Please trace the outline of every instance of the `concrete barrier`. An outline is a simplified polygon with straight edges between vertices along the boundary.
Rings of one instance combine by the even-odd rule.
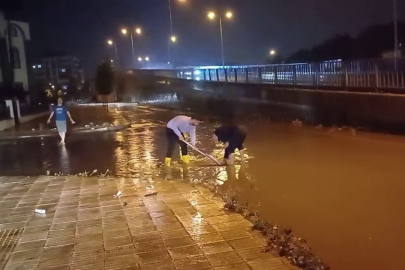
[[[49,112],[44,112],[40,113],[30,115],[24,116],[23,116],[19,119],[20,121],[20,123],[25,123],[49,114]],[[4,120],[0,121],[0,131],[2,131],[11,128],[15,126],[15,122],[14,119],[6,119],[8,120]]]
[[[299,119],[313,124],[336,125],[345,125],[355,127],[363,127],[370,130],[377,130],[398,132],[405,133],[405,95],[398,94],[370,93],[362,91],[356,92],[335,91],[327,89],[298,89],[293,86],[288,88],[267,84],[243,84],[216,82],[197,81],[139,75],[135,74],[128,74],[121,78],[127,82],[120,84],[133,86],[123,89],[121,96],[130,96],[131,90],[138,102],[142,103],[150,99],[155,100],[157,95],[163,95],[175,97],[177,102],[188,108],[223,112],[233,114],[251,114],[255,115],[266,114],[285,120]],[[167,102],[167,99],[161,99],[161,103]]]

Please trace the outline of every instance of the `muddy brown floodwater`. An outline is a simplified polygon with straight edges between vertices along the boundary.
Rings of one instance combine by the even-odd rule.
[[[193,164],[186,169],[176,164],[168,171],[161,167],[165,152],[164,123],[179,112],[151,107],[140,107],[129,109],[113,109],[107,112],[102,108],[80,108],[72,111],[73,116],[80,126],[92,121],[101,123],[105,121],[117,124],[132,123],[131,128],[114,133],[88,134],[68,137],[66,147],[57,146],[57,138],[33,139],[0,142],[0,175],[32,175],[45,174],[47,170],[72,174],[97,169],[101,171],[108,169],[118,176],[150,178],[160,182],[168,178],[180,181],[214,181],[222,190],[235,189],[243,201],[248,201],[250,206],[260,205],[259,210],[262,219],[274,222],[283,227],[293,226],[295,236],[305,237],[315,252],[334,269],[342,270],[367,269],[371,270],[392,269],[405,269],[405,263],[402,259],[403,251],[405,220],[403,209],[405,202],[405,137],[366,133],[353,134],[348,131],[317,130],[313,127],[296,127],[291,124],[280,125],[252,120],[246,123],[249,129],[246,145],[247,163],[245,167],[237,165],[234,170],[225,167],[209,166],[210,162],[197,155],[193,156]],[[210,140],[210,134],[217,123],[209,122],[201,126],[198,131],[199,147],[219,158],[222,154]],[[29,129],[43,122],[30,123]]]

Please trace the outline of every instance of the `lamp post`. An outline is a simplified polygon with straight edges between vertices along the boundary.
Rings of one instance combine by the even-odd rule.
[[[116,61],[118,65],[118,54],[117,47],[115,42],[112,42],[114,41],[110,39],[110,40],[107,41],[108,45],[110,45],[110,46],[114,45],[116,57]]]
[[[222,16],[219,16],[220,37],[221,39],[221,47],[222,63],[223,68],[225,65],[224,46],[223,33],[222,19]],[[208,15],[207,15],[210,20],[214,20],[216,16],[217,15],[213,12],[209,12]],[[225,14],[225,16],[227,19],[231,19],[233,17],[233,13],[229,11],[228,10]]]
[[[171,63],[172,58],[171,53],[171,43],[175,43],[177,39],[176,35],[175,37],[173,31],[173,23],[172,6],[172,0],[168,0],[169,15],[170,25],[170,38],[168,42],[168,63]],[[187,0],[177,0],[180,2],[184,2]]]
[[[397,16],[397,1],[395,0],[393,0],[393,14],[394,32],[394,43],[395,41],[394,48],[395,68],[395,72],[397,70],[397,66],[398,48],[398,33]]]
[[[133,34],[131,30],[130,32],[131,43],[132,49],[133,61],[134,65],[136,65],[136,61],[134,49]],[[141,35],[142,33],[142,29],[138,27],[135,30],[135,32],[137,35]],[[121,30],[121,32],[123,35],[127,35],[128,31],[125,28]]]

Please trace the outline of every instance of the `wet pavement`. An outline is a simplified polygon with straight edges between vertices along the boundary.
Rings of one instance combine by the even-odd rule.
[[[193,187],[188,183],[163,181],[144,181],[136,179],[65,177],[4,177],[0,178],[1,193],[0,230],[0,238],[2,245],[0,252],[0,269],[163,269],[167,270],[208,269],[266,269],[283,270],[294,269],[287,261],[262,252],[267,240],[251,230],[252,224],[238,214],[227,213],[223,211],[223,202],[206,189]],[[158,194],[151,196],[146,196],[148,188]],[[33,213],[35,209],[46,210],[46,213]],[[119,191],[123,194],[118,197],[113,196]]]
[[[250,128],[246,144],[247,164],[233,168],[210,166],[211,162],[198,155],[192,157],[194,163],[187,169],[176,163],[169,172],[160,167],[166,151],[164,129],[165,122],[180,112],[151,107],[140,107],[130,109],[114,108],[107,112],[101,108],[83,108],[71,111],[80,126],[97,118],[100,123],[107,121],[115,124],[130,123],[131,127],[123,131],[112,133],[69,135],[66,147],[57,146],[57,138],[29,139],[0,143],[0,175],[44,175],[48,169],[51,173],[77,174],[86,170],[103,172],[109,169],[115,176],[151,181],[174,180],[176,184],[194,182],[214,182],[221,190],[233,190],[253,208],[260,204],[259,211],[262,219],[275,222],[283,227],[293,226],[295,235],[306,238],[315,253],[325,260],[333,269],[405,269],[405,263],[399,259],[402,254],[402,243],[405,239],[402,232],[405,225],[405,216],[401,214],[405,199],[403,195],[405,190],[404,173],[405,137],[357,132],[346,130],[294,126],[290,123],[284,125],[271,123],[262,119],[255,119],[245,123]],[[210,134],[217,122],[206,122],[198,130],[199,148],[219,158],[223,155],[210,140]]]

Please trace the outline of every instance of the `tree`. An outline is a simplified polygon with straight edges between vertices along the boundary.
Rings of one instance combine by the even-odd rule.
[[[103,61],[98,67],[96,72],[95,83],[97,93],[105,98],[113,92],[114,77],[114,73],[111,65],[109,61]]]

